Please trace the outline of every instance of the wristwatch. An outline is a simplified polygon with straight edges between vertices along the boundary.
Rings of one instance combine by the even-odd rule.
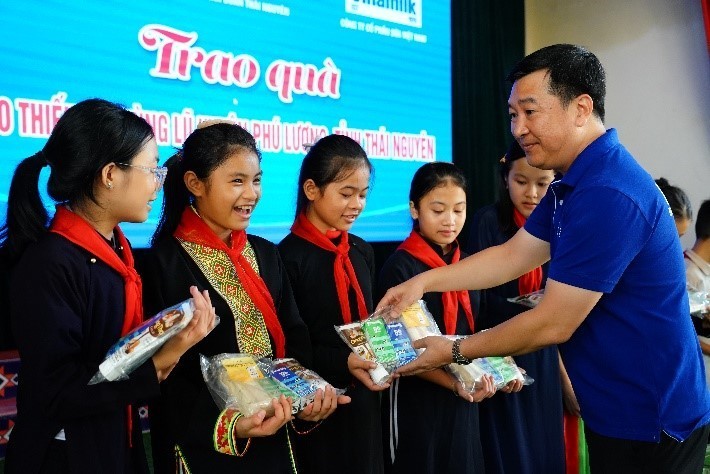
[[[463,339],[457,339],[453,342],[452,349],[452,358],[454,363],[462,365],[467,365],[471,363],[472,359],[463,356],[460,350],[460,345]]]

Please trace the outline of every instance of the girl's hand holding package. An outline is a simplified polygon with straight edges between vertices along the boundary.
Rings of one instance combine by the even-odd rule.
[[[339,405],[349,404],[351,400],[349,396],[343,395],[338,395],[333,387],[329,385],[325,390],[319,389],[316,392],[314,401],[307,405],[302,411],[297,414],[297,418],[305,421],[314,422],[323,420],[331,415]]]
[[[460,382],[456,381],[455,389],[458,396],[469,402],[479,402],[486,398],[489,398],[495,394],[497,390],[492,376],[488,375],[484,375],[481,379],[480,386],[476,387],[474,391],[468,391]]]
[[[191,286],[190,292],[194,302],[195,308],[192,319],[187,326],[164,344],[156,353],[152,358],[155,366],[159,381],[164,380],[175,366],[184,353],[202,339],[213,329],[216,324],[216,316],[214,307],[213,307],[207,290],[200,292],[195,286]]]
[[[506,393],[514,393],[518,392],[522,389],[524,385],[523,381],[519,380],[518,378],[507,383],[502,389],[500,390]]]
[[[389,382],[378,385],[374,383],[368,371],[377,368],[377,363],[363,359],[353,352],[349,354],[347,362],[350,373],[367,388],[372,391],[382,391],[387,389],[391,386]]]
[[[282,394],[279,398],[274,398],[271,403],[274,412],[274,416],[267,416],[266,410],[260,410],[252,416],[240,418],[235,425],[235,432],[236,437],[240,438],[263,437],[273,435],[283,426],[293,419],[291,401]]]

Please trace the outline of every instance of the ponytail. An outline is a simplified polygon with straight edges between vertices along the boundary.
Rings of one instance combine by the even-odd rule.
[[[36,241],[46,232],[49,217],[41,199],[38,187],[39,179],[42,168],[48,164],[42,151],[25,159],[17,166],[12,179],[9,192],[6,222],[0,229],[0,241],[7,253],[7,257],[11,265],[17,261],[27,246]]]
[[[163,187],[163,202],[161,216],[155,232],[151,239],[151,245],[153,246],[162,241],[171,237],[179,224],[183,210],[191,203],[191,196],[183,182],[184,170],[182,159],[182,152],[178,152],[166,161],[165,165],[168,169],[167,175]]]

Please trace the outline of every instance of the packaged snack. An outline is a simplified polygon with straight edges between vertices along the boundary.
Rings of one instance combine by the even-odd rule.
[[[461,384],[465,391],[472,392],[481,386],[481,379],[486,373],[475,361],[467,365],[461,365],[454,363],[448,365],[444,368],[448,372],[461,383]]]
[[[387,333],[389,337],[395,352],[398,367],[403,365],[416,359],[417,355],[416,351],[413,349],[410,338],[404,325],[400,322],[390,322],[385,325]]]
[[[479,387],[482,375],[490,375],[493,379],[495,386],[500,389],[513,380],[519,380],[525,385],[529,385],[533,383],[534,379],[523,373],[517,365],[512,357],[509,356],[505,357],[487,357],[475,359],[469,365],[450,364],[446,366],[446,370],[450,373],[461,383],[465,390],[472,391]],[[444,336],[453,340],[468,337],[466,336]]]
[[[272,400],[279,397],[282,393],[294,400],[293,406],[300,406],[300,399],[295,393],[281,388],[278,383],[267,376],[270,369],[270,362],[267,358],[258,360],[250,354],[224,353],[209,358],[200,354],[200,363],[204,379],[215,402],[222,411],[229,406],[235,408],[246,416],[251,416],[261,410],[265,410],[268,416],[273,416]]]
[[[271,377],[291,391],[296,393],[300,399],[301,405],[299,410],[304,408],[314,401],[318,389],[325,391],[329,384],[315,372],[306,368],[294,359],[290,358],[284,359],[273,360]],[[335,389],[337,395],[343,394],[346,390]]]
[[[90,385],[106,381],[112,381],[126,379],[131,372],[154,354],[164,343],[181,330],[185,328],[192,318],[195,307],[192,298],[163,310],[143,323],[128,334],[123,337],[110,348],[106,355],[105,359],[100,365],[98,371],[89,382]]]
[[[442,335],[436,323],[423,300],[419,300],[411,305],[402,312],[401,316],[401,320],[405,327],[411,340],[413,341],[421,339],[428,336]],[[417,351],[421,353],[422,349]]]
[[[507,301],[529,307],[534,308],[541,301],[544,294],[544,289],[541,289],[534,292],[507,299]]]
[[[381,316],[373,316],[361,322],[362,329],[366,337],[368,342],[379,362],[390,372],[397,368],[397,356],[393,345],[387,330],[384,320]]]
[[[368,371],[374,383],[380,385],[389,382],[391,375],[377,359],[369,344],[365,335],[359,322],[339,326],[335,326],[335,330],[343,340],[352,350],[356,354],[363,359],[377,363],[377,367]]]
[[[688,293],[690,308],[690,315],[703,319],[704,315],[710,312],[710,295],[709,293],[694,291],[689,288]]]

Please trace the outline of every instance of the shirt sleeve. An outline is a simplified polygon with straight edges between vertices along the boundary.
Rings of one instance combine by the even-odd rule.
[[[537,238],[551,243],[551,238],[550,231],[552,227],[552,220],[556,206],[555,195],[555,191],[551,185],[548,191],[540,202],[533,211],[526,221],[524,227],[527,232]]]
[[[593,187],[582,190],[567,202],[560,202],[554,212],[550,226],[556,237],[551,244],[551,259],[549,273],[549,277],[557,281],[588,290],[607,293],[611,292],[632,260],[637,256],[650,235],[652,228],[635,202],[619,191],[604,187]]]

